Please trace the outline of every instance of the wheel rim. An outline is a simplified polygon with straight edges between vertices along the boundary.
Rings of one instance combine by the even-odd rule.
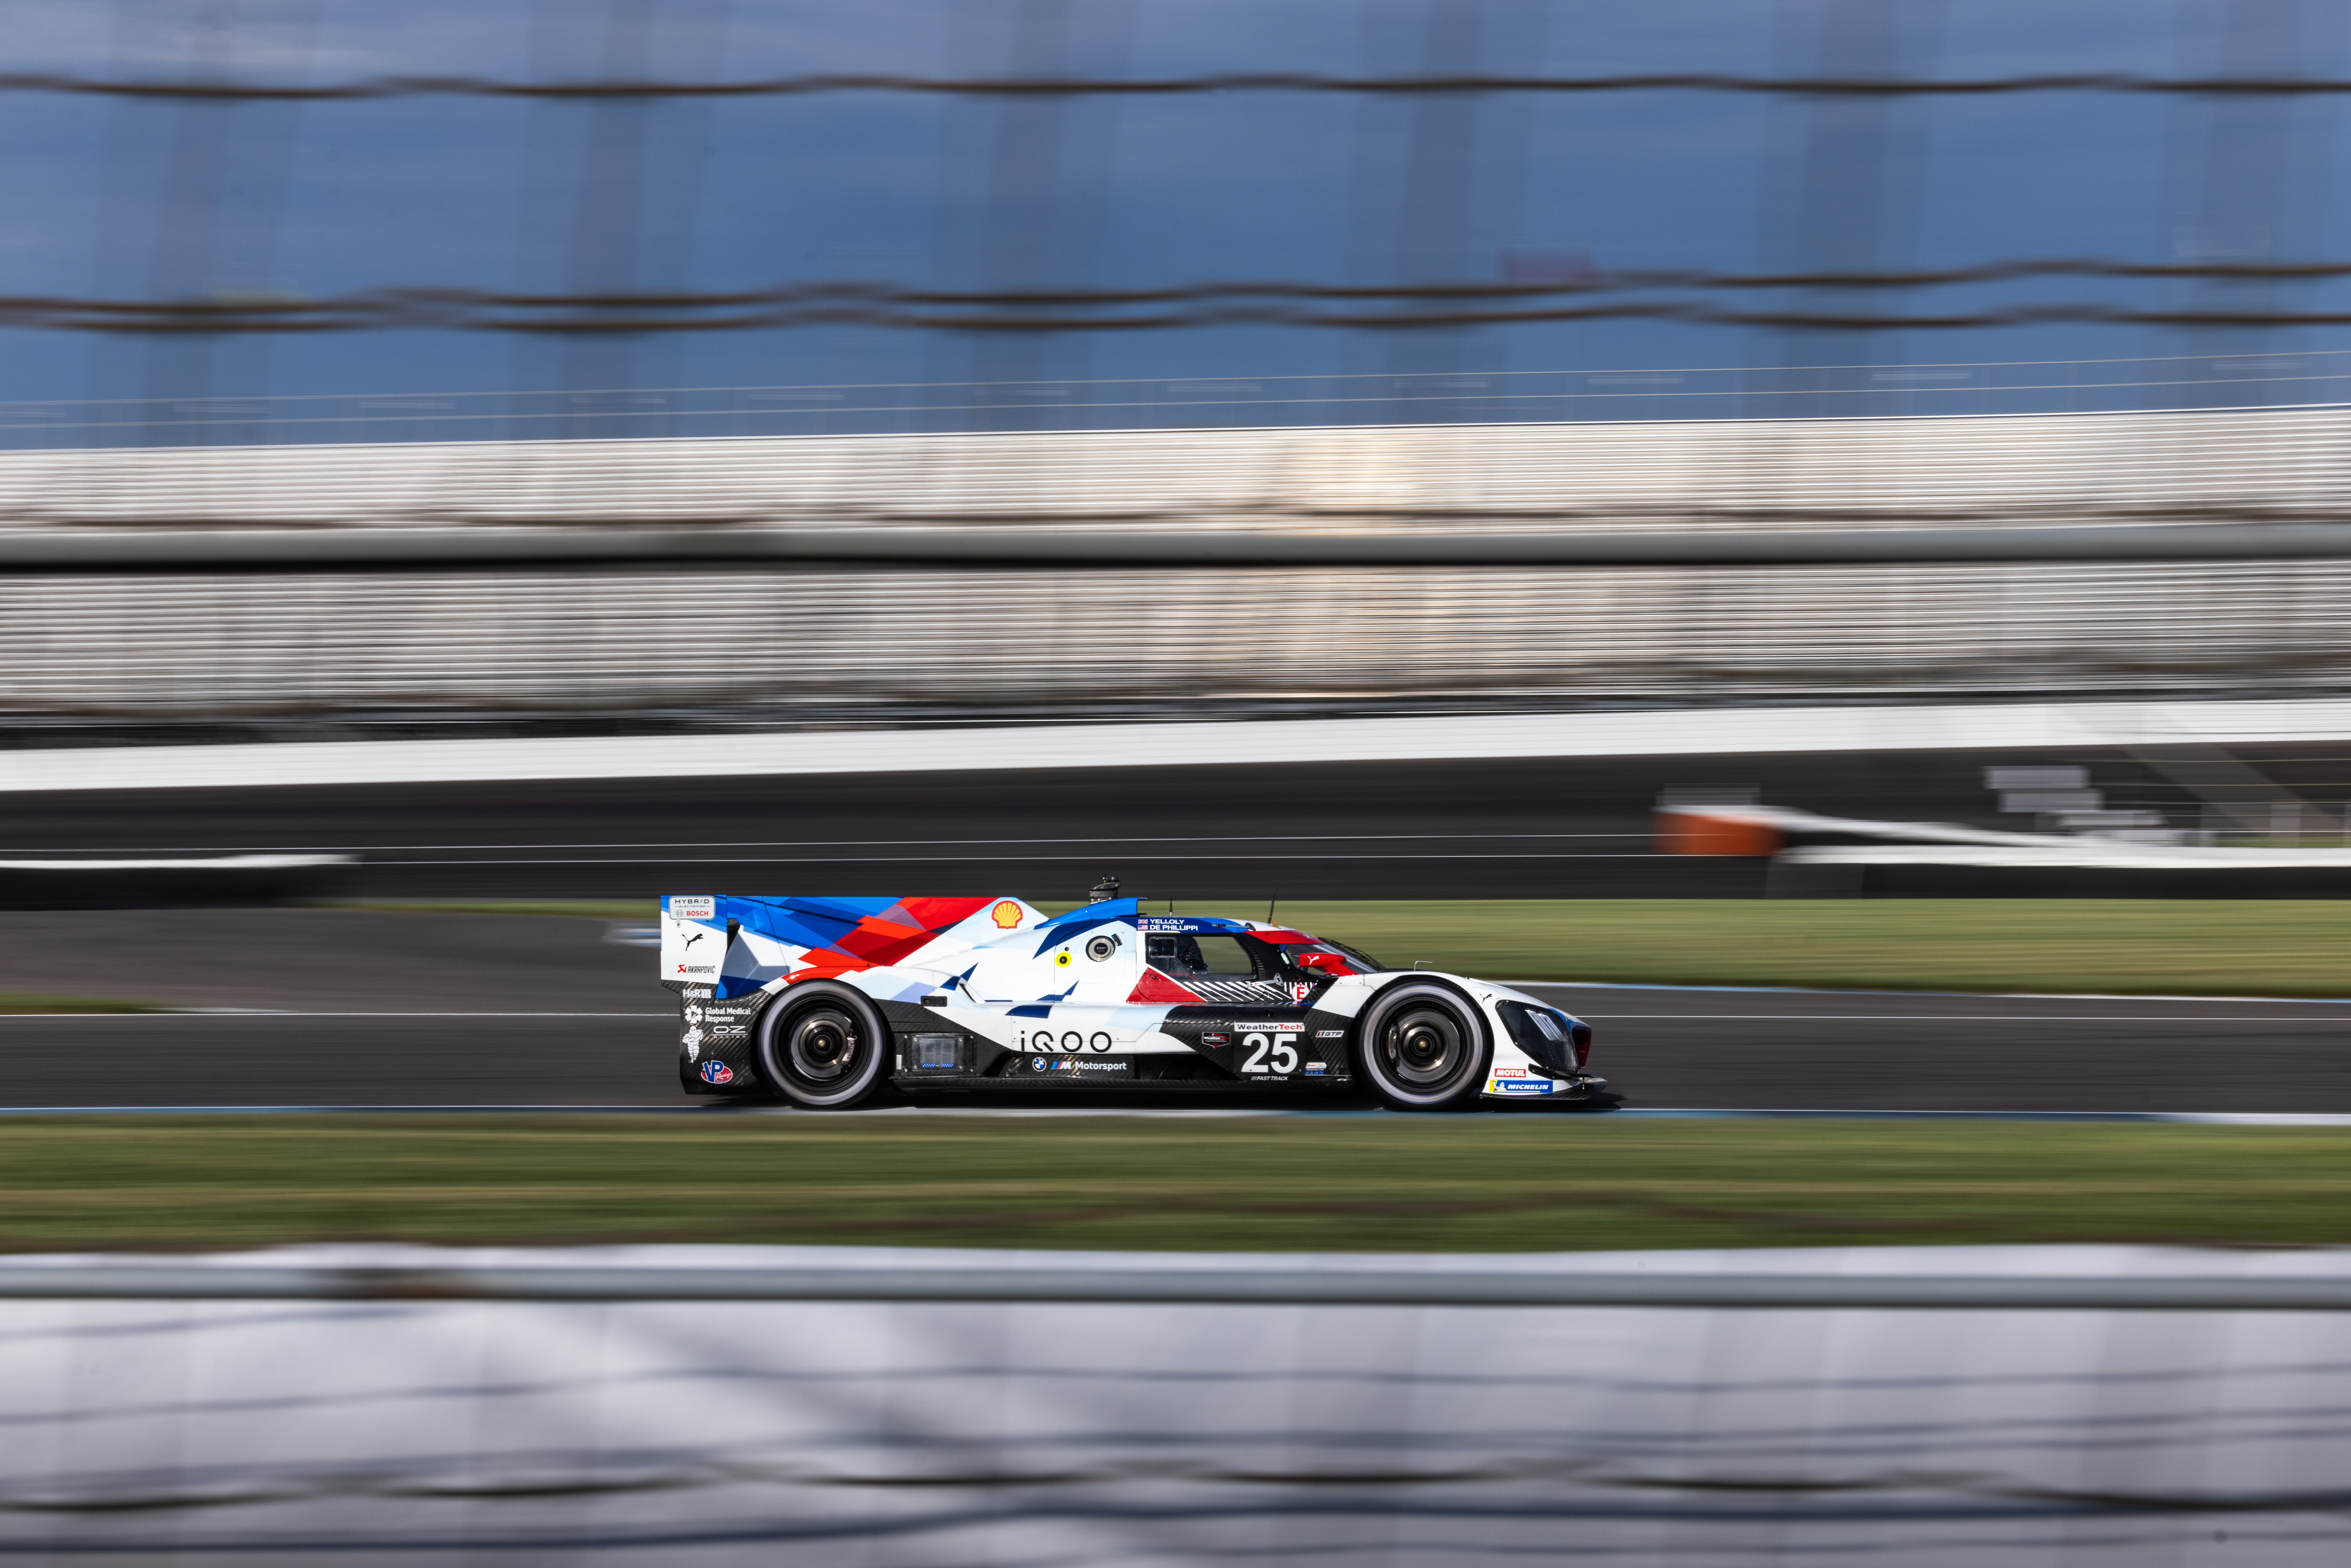
[[[820,1007],[790,1021],[787,1054],[793,1074],[815,1085],[830,1086],[850,1076],[857,1068],[861,1037],[855,1021],[839,1009]]]
[[[1462,1020],[1448,1009],[1434,1005],[1418,1005],[1405,1009],[1384,1027],[1379,1042],[1383,1068],[1400,1087],[1423,1092],[1442,1089],[1459,1077],[1474,1055],[1471,1040]]]

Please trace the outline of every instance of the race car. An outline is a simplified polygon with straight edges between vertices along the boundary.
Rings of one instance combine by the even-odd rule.
[[[1145,1091],[1367,1086],[1394,1109],[1429,1111],[1464,1107],[1484,1097],[1587,1099],[1605,1083],[1585,1072],[1593,1037],[1587,1025],[1533,997],[1466,976],[1388,968],[1350,946],[1264,921],[1147,913],[1137,899],[1111,896],[1053,916],[1016,897],[761,897],[674,894],[662,900],[660,973],[681,1000],[680,1082],[692,1094],[771,1095],[809,1109],[849,1107],[887,1082],[905,1091],[1098,1083]]]

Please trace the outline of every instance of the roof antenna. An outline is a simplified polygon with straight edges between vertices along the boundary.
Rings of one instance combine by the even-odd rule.
[[[1118,896],[1121,884],[1116,875],[1106,874],[1089,893],[1089,904],[1094,904],[1114,899]]]
[[[1267,923],[1270,927],[1275,924],[1275,915],[1276,900],[1270,897],[1267,919]]]

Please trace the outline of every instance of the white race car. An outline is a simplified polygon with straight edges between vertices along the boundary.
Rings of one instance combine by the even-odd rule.
[[[1589,1027],[1536,998],[1465,976],[1388,968],[1346,946],[1266,922],[1145,913],[1135,899],[1111,897],[1053,917],[1016,898],[847,898],[674,895],[662,900],[662,981],[682,998],[680,1078],[689,1093],[774,1094],[810,1109],[850,1106],[886,1080],[904,1089],[1097,1083],[1147,1090],[1367,1085],[1395,1109],[1444,1110],[1490,1098],[1588,1098],[1605,1082],[1587,1073]]]

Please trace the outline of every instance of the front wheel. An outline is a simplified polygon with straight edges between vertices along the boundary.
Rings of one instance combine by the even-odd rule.
[[[1471,1103],[1484,1087],[1492,1051],[1489,1038],[1470,1003],[1448,988],[1426,982],[1403,984],[1379,996],[1365,1018],[1357,1040],[1364,1073],[1383,1101],[1392,1109],[1419,1111],[1455,1109]]]
[[[819,980],[790,988],[765,1010],[757,1031],[757,1052],[762,1074],[768,1085],[794,1104],[811,1109],[841,1108],[865,1096],[879,1080],[888,1033],[869,1000],[848,987]]]

